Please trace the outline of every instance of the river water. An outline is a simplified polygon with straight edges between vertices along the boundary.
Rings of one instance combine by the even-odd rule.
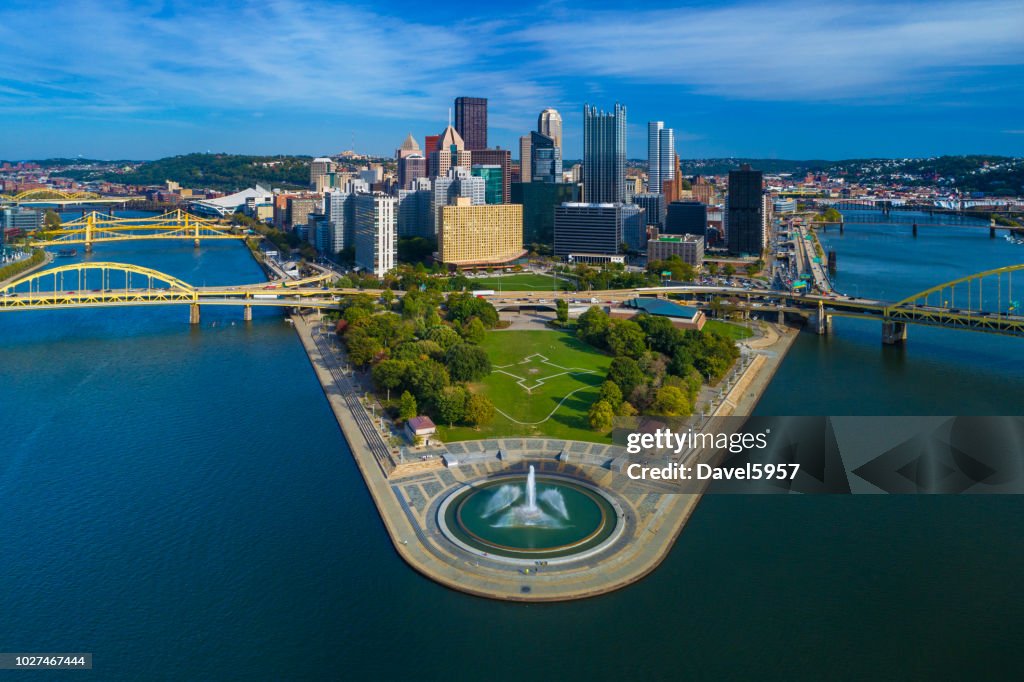
[[[455,593],[418,576],[396,556],[294,332],[272,311],[256,309],[250,326],[234,308],[204,309],[201,328],[191,329],[184,307],[15,313],[0,316],[0,651],[93,652],[97,679],[683,679],[752,676],[775,679],[870,676],[952,678],[1015,672],[1024,617],[1016,601],[1024,505],[1014,497],[890,497],[706,496],[663,566],[635,586],[589,601],[548,605],[506,605]],[[1018,340],[913,327],[906,349],[881,348],[878,323],[837,320],[832,338],[801,335],[758,409],[761,414],[986,414],[1019,412],[1024,381]],[[976,231],[942,227],[913,238],[858,224],[824,239],[839,255],[838,287],[859,286],[861,295],[897,296],[969,272],[1021,260],[1024,250]],[[263,276],[239,244],[168,245],[141,242],[100,247],[91,258],[138,263],[201,285],[257,281]]]

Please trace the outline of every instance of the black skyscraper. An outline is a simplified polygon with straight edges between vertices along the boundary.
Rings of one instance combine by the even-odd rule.
[[[750,169],[749,165],[744,164],[740,170],[729,171],[726,225],[729,252],[736,254],[759,255],[765,249],[763,218],[763,172]]]
[[[701,202],[689,201],[679,201],[668,204],[664,233],[672,235],[684,235],[688,234],[706,237],[707,227],[707,206]]]
[[[463,139],[466,149],[472,151],[487,149],[487,98],[459,97],[455,100],[455,129]]]

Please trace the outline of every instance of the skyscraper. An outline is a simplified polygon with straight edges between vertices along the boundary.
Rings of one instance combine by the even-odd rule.
[[[555,183],[561,181],[562,171],[561,149],[555,143],[553,138],[541,133],[533,132],[531,136],[530,147],[531,165],[530,178],[532,182],[540,182]]]
[[[455,99],[455,128],[464,141],[466,148],[470,151],[487,148],[487,98],[459,97]]]
[[[606,113],[588,105],[584,105],[584,161],[583,166],[584,198],[587,203],[625,202],[626,120],[626,108],[616,103],[612,113]]]
[[[453,127],[448,126],[437,141],[435,149],[430,152],[429,161],[429,169],[432,177],[442,177],[447,176],[450,169],[455,166],[463,166],[467,168],[471,166],[471,152],[466,150],[463,138]]]
[[[726,202],[726,230],[729,251],[734,254],[760,255],[765,247],[763,183],[763,173],[752,169],[747,163],[740,168],[729,172],[728,191]]]
[[[562,149],[562,119],[558,111],[550,107],[543,110],[538,117],[538,122],[537,131],[542,134],[552,138],[556,147]]]
[[[502,190],[501,199],[495,203],[509,203],[511,199],[511,151],[506,149],[497,148],[495,149],[482,149],[471,152],[473,165],[496,165],[500,167],[502,176],[501,183]],[[492,203],[489,199],[487,203]]]
[[[485,204],[499,204],[508,203],[504,201],[504,186],[502,168],[498,165],[491,165],[473,164],[471,171],[473,176],[483,178],[485,189]]]
[[[317,157],[311,162],[310,171],[310,187],[316,188],[318,179],[323,176],[333,172],[335,168],[335,164],[333,160],[327,157]]]
[[[643,229],[646,223],[643,209],[632,204],[616,203],[563,203],[554,210],[554,254],[572,261],[583,262],[590,260],[609,260],[609,256],[619,255],[624,242],[634,249],[642,248],[646,242]]]
[[[665,128],[663,121],[653,121],[648,123],[648,192],[663,193],[663,182],[675,179],[674,129]]]
[[[355,204],[355,262],[359,266],[379,277],[395,267],[397,248],[396,198],[386,196],[381,193],[356,195]]]
[[[531,151],[531,135],[525,135],[520,137],[519,145],[520,147],[520,181],[524,183],[532,182],[531,173],[532,168]]]

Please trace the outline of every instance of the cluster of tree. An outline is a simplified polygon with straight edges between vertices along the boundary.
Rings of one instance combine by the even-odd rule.
[[[621,289],[658,285],[659,277],[646,272],[632,272],[627,270],[623,264],[612,263],[600,268],[582,264],[572,267],[562,268],[563,272],[574,278],[577,283],[577,289],[581,291],[588,290]]]
[[[680,256],[675,254],[664,260],[658,260],[649,262],[647,266],[647,273],[652,276],[659,279],[663,277],[663,273],[668,272],[671,279],[675,281],[690,282],[694,280],[696,276],[696,271],[694,267],[684,262]]]
[[[669,319],[644,313],[630,320],[615,320],[595,306],[579,316],[576,329],[578,338],[596,347],[607,350],[615,356],[598,399],[591,408],[589,415],[592,428],[602,431],[609,430],[613,416],[628,416],[639,412],[675,416],[691,414],[704,377],[713,382],[721,379],[738,357],[739,351],[733,341],[712,331],[683,330],[674,327]]]
[[[74,171],[61,174],[78,179],[97,180],[136,185],[159,185],[168,180],[178,181],[185,188],[233,191],[260,183],[265,186],[288,188],[305,188],[309,184],[310,158],[299,156],[252,156],[225,154],[208,154],[194,153],[145,162],[129,171],[102,170],[98,171]]]
[[[367,294],[359,294],[350,298],[338,321],[337,332],[347,348],[349,360],[358,368],[369,368],[375,386],[401,420],[426,412],[440,423],[478,426],[489,422],[494,416],[494,407],[485,396],[472,393],[464,384],[482,379],[491,372],[491,364],[486,352],[478,345],[498,318],[496,310],[487,302],[467,294],[448,295],[445,320],[441,316],[442,293],[436,291],[413,289],[398,302],[393,295],[383,297],[383,305]],[[398,395],[397,401],[392,401],[392,394]]]
[[[45,252],[41,249],[33,251],[32,255],[28,258],[0,267],[0,281],[8,279],[20,274],[25,271],[42,263],[45,258]]]
[[[399,260],[406,263],[422,263],[428,260],[438,247],[435,240],[417,236],[414,237],[402,237],[398,239],[397,248],[397,255]]]

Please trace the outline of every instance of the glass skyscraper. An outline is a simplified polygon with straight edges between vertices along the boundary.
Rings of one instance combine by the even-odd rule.
[[[648,123],[648,191],[654,193],[663,193],[663,182],[675,179],[674,136],[674,129],[664,127],[663,121],[653,121]]]
[[[487,98],[459,97],[455,99],[455,127],[465,144],[465,148],[470,151],[487,149],[487,142],[488,123],[487,116]]]
[[[562,170],[561,150],[552,137],[536,132],[531,132],[531,163],[530,180],[534,182],[541,182],[554,183],[561,182]]]
[[[626,197],[625,180],[626,140],[626,108],[616,102],[613,112],[607,113],[589,105],[584,105],[584,160],[583,164],[584,200],[588,203],[605,203],[624,202]]]

